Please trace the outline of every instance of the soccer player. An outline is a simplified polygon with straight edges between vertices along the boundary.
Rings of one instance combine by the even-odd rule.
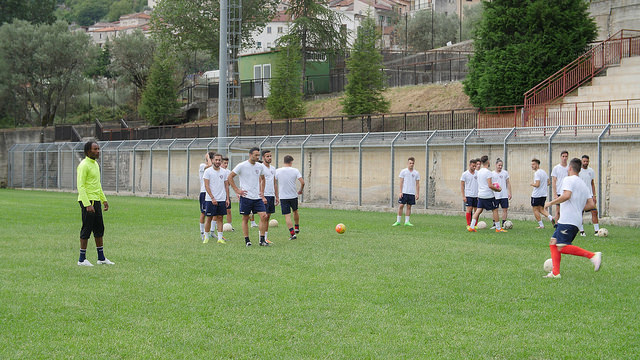
[[[477,159],[471,159],[469,162],[469,167],[462,175],[460,179],[461,183],[461,189],[462,199],[466,207],[466,211],[465,216],[466,216],[467,226],[470,226],[473,214],[477,208],[478,194],[478,186],[476,170],[477,163]]]
[[[201,242],[206,238],[204,233],[205,229],[205,216],[206,208],[205,203],[206,191],[204,182],[203,177],[206,169],[211,168],[211,160],[208,153],[206,153],[204,162],[199,165],[199,170],[200,192],[199,196],[200,212],[200,224]]]
[[[411,208],[419,198],[419,194],[420,186],[419,188],[420,177],[419,172],[414,169],[415,157],[408,157],[408,166],[399,173],[400,180],[399,185],[399,197],[398,201],[399,205],[397,215],[397,221],[391,225],[393,226],[397,226],[401,224],[402,215],[405,204],[406,206],[405,219],[404,226],[415,226],[410,223]]]
[[[533,181],[530,185],[533,189],[531,197],[531,204],[535,218],[538,223],[538,229],[544,229],[544,225],[540,215],[542,214],[546,217],[555,225],[555,221],[551,215],[546,211],[544,205],[547,199],[548,193],[549,178],[546,172],[540,168],[540,160],[534,158],[532,160],[531,167],[534,172],[534,176]]]
[[[511,186],[508,171],[502,169],[504,165],[502,160],[499,157],[496,161],[496,169],[492,175],[492,179],[494,182],[499,184],[500,191],[495,193],[496,205],[502,208],[501,224],[503,227],[506,220],[508,215],[509,202],[512,197]]]
[[[593,169],[589,166],[590,160],[588,155],[583,155],[581,164],[582,164],[579,174],[579,177],[583,180],[587,187],[590,193],[590,197],[593,199],[594,205],[592,209],[590,210],[595,233],[593,234],[598,237],[599,226],[597,206],[596,208],[597,200],[595,186],[595,173]],[[584,230],[583,223],[579,227],[581,236],[586,236]]]
[[[223,238],[223,217],[226,213],[227,207],[230,201],[229,196],[229,189],[228,176],[226,171],[220,167],[222,160],[222,155],[210,152],[209,156],[212,161],[212,166],[207,169],[203,176],[206,192],[205,202],[206,206],[205,237],[202,243],[207,243],[212,236],[210,232],[211,228],[212,219],[215,219],[217,226],[217,242],[223,244],[227,244]]]
[[[480,159],[482,166],[477,175],[478,183],[478,201],[477,208],[472,217],[471,225],[467,227],[467,230],[471,232],[477,232],[475,225],[476,225],[481,214],[485,209],[492,211],[494,225],[496,232],[507,232],[507,230],[501,228],[494,193],[494,192],[502,190],[499,188],[494,186],[492,179],[493,172],[489,169],[490,164],[488,156],[484,155]]]
[[[275,185],[278,189],[278,195],[280,199],[281,212],[285,216],[285,220],[290,233],[290,240],[296,239],[297,235],[300,231],[299,227],[298,196],[302,194],[305,184],[304,180],[298,169],[291,167],[294,159],[291,155],[284,156],[284,166],[276,170],[275,177]],[[300,190],[297,190],[296,180],[300,182]],[[293,223],[291,219],[291,212],[293,212]]]
[[[242,229],[245,240],[246,246],[252,246],[249,237],[249,214],[256,213],[260,216],[259,235],[259,246],[269,246],[264,237],[266,218],[266,199],[264,195],[265,180],[264,173],[265,167],[258,162],[260,151],[258,147],[254,147],[249,150],[249,159],[242,162],[233,169],[230,174],[228,180],[235,193],[240,196],[239,203],[240,213],[242,216]],[[234,179],[238,175],[240,187],[236,185]]]
[[[266,242],[271,243],[268,239],[268,227],[271,214],[275,213],[275,207],[278,206],[280,202],[278,194],[278,189],[275,185],[275,177],[276,171],[275,167],[271,166],[272,160],[272,155],[270,150],[264,150],[261,152],[262,156],[262,163],[265,168],[264,176],[265,180],[264,196],[267,200],[266,207],[266,211],[265,240]]]
[[[99,165],[96,161],[100,155],[100,147],[95,141],[91,140],[84,144],[84,152],[86,157],[81,161],[77,168],[77,179],[78,201],[81,208],[82,216],[82,226],[80,234],[80,255],[77,264],[80,266],[94,266],[86,257],[86,252],[88,241],[93,231],[98,257],[97,264],[114,265],[115,263],[106,258],[103,251],[103,245],[104,225],[101,206],[102,202],[104,205],[104,211],[108,211],[109,207],[108,203],[101,186]]]
[[[564,150],[561,153],[561,162],[555,166],[552,170],[551,176],[553,196],[554,199],[560,196],[562,183],[563,179],[568,175],[568,151]],[[560,207],[559,204],[556,208],[556,212],[554,218],[557,221],[560,215]]]
[[[228,171],[229,158],[227,157],[223,157],[222,160],[221,168],[224,169],[227,174],[227,179],[231,171],[229,169]],[[226,214],[226,219],[228,224],[233,225],[232,224],[231,203],[229,203],[227,207]],[[235,231],[235,230],[232,225],[231,230],[232,229],[231,231]]]
[[[583,211],[592,209],[595,205],[590,195],[589,189],[579,177],[581,165],[581,159],[575,158],[569,162],[568,176],[562,181],[561,196],[545,204],[545,208],[558,204],[561,206],[560,217],[558,224],[549,244],[553,266],[553,270],[546,275],[545,278],[560,278],[560,270],[561,254],[567,254],[589,258],[594,266],[595,271],[599,271],[602,260],[602,252],[596,252],[594,253],[573,245],[572,242],[579,230],[579,226],[582,222],[582,217]]]

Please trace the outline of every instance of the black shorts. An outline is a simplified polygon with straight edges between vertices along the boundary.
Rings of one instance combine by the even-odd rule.
[[[239,213],[242,215],[250,215],[251,213],[255,214],[261,212],[266,212],[266,207],[262,199],[249,199],[245,197],[240,197],[239,206]]]
[[[266,209],[266,213],[271,214],[275,213],[275,196],[265,196],[266,200],[267,200]]]
[[[208,216],[222,216],[226,215],[226,201],[220,201],[222,202],[214,201],[206,201],[206,211],[205,215]]]
[[[564,224],[558,223],[554,232],[552,238],[555,238],[558,244],[563,244],[567,245],[571,244],[577,234],[579,230],[576,226],[569,224]]]
[[[101,202],[92,200],[91,203],[95,209],[95,213],[88,212],[84,206],[83,206],[81,201],[78,202],[81,208],[82,216],[82,228],[80,234],[80,239],[89,239],[93,231],[94,238],[102,237],[104,234],[104,226],[102,213],[101,206]]]
[[[476,197],[471,197],[467,196],[466,199],[465,205],[466,207],[470,207],[477,208],[478,200],[478,198]]]
[[[496,208],[500,207],[504,209],[508,209],[509,207],[509,202],[508,198],[502,198],[500,199],[496,199]]]
[[[411,205],[415,205],[415,195],[411,194],[404,194],[403,192],[402,197],[401,196],[398,200],[398,203],[401,204]]]
[[[478,208],[482,208],[486,210],[493,210],[497,208],[497,206],[495,198],[479,198],[478,201]]]
[[[206,212],[206,206],[205,202],[206,192],[201,192],[199,196],[199,202],[201,214]]]
[[[539,206],[543,207],[547,199],[547,197],[535,197],[537,198],[531,197],[531,206],[534,207]]]
[[[298,209],[298,198],[295,198],[291,199],[280,199],[280,203],[282,214],[283,215],[289,214],[293,211],[297,211]]]

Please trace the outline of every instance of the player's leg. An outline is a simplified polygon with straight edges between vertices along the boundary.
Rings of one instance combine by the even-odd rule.
[[[204,227],[205,221],[205,210],[206,212],[205,203],[205,197],[206,193],[201,192],[199,196],[199,204],[200,212],[199,223],[200,227],[201,241],[205,240],[204,239],[204,231],[205,225]]]
[[[81,208],[82,222],[82,227],[80,233],[80,253],[79,258],[77,264],[81,266],[94,266],[86,258],[86,252],[88,244],[88,240],[90,237],[93,230],[93,224],[94,218],[91,213],[87,212],[86,208],[79,202]]]
[[[251,214],[249,219],[251,223],[251,227],[253,228],[254,227],[258,227],[258,225],[255,221],[255,217],[253,213]]]
[[[591,209],[592,223],[594,227],[594,233],[597,237],[599,229],[599,224],[598,213],[597,209],[593,209],[592,211]]]
[[[268,243],[272,243],[268,240],[268,236],[269,224],[271,214],[268,212],[266,213],[265,222],[265,229],[264,233],[265,241]]]
[[[402,198],[399,200],[399,204],[397,214],[397,218],[396,222],[391,225],[393,226],[397,226],[401,224],[402,216],[404,209],[404,201]]]
[[[212,238],[211,231],[213,216],[212,217],[213,213],[212,211],[207,211],[205,218],[205,239],[204,237],[203,243],[208,243],[208,241]],[[207,202],[207,206],[209,209],[209,206],[210,202]]]
[[[232,217],[231,204],[228,205],[226,212],[226,222],[230,224],[232,224]],[[235,230],[232,225],[232,231],[236,231]]]
[[[265,234],[268,229],[268,226],[267,215],[265,211],[259,211],[258,214],[260,220],[259,229],[259,233],[260,245],[263,246],[268,246],[268,244],[265,239]]]
[[[412,205],[408,203],[406,206],[405,215],[405,221],[404,225],[407,226],[413,226],[413,224],[411,224],[410,219]]]
[[[544,277],[549,278],[560,278],[560,270],[561,254],[557,246],[557,240],[555,237],[551,237],[549,245],[553,267],[551,272]]]
[[[294,211],[293,209],[294,230],[295,234],[298,234],[300,231],[299,225],[300,223],[299,212],[297,206]]]
[[[476,227],[475,227],[478,221],[479,217],[483,211],[484,210],[481,206],[477,207],[475,212],[474,212],[472,217],[471,224],[467,229],[469,231],[475,232],[476,231]]]
[[[497,207],[492,210],[492,215],[494,223],[494,227],[497,233],[498,232],[504,232],[508,231],[501,228],[499,213],[499,209]]]
[[[217,225],[217,230],[218,228],[217,235],[217,242],[222,244],[226,243],[224,237],[223,239],[223,234],[222,230],[223,226],[223,215],[218,215],[213,217]],[[223,206],[224,211],[226,211],[225,207],[226,207],[223,202],[222,208]]]
[[[103,244],[104,226],[101,205],[97,200],[94,204],[95,212],[95,221],[93,227],[93,232],[97,250],[98,258],[97,264],[104,265],[114,265],[114,263],[106,258],[104,254],[103,248]]]
[[[294,229],[294,225],[292,221],[291,212],[291,205],[290,207],[291,200],[289,199],[281,199],[280,202],[281,209],[281,213],[285,216],[285,222],[290,233],[290,240],[292,240],[296,239],[295,231]]]
[[[467,224],[467,226],[470,226],[471,222],[472,214],[473,216],[473,211],[471,206],[466,206],[465,216]]]

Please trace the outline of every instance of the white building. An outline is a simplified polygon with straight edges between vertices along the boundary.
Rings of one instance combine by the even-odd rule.
[[[258,34],[254,34],[254,38],[255,44],[253,48],[243,49],[240,54],[242,55],[257,53],[269,51],[276,47],[277,41],[280,37],[287,34],[289,30],[290,21],[291,19],[289,15],[285,14],[285,9],[279,10],[275,17],[271,21],[267,23],[263,30]]]
[[[111,23],[106,23],[100,22],[88,27],[87,34],[92,38],[93,42],[101,47],[109,40],[111,40],[120,35],[132,33],[138,29],[142,31],[147,37],[149,32],[149,27],[150,15],[146,13],[136,13],[121,16],[119,21]]]

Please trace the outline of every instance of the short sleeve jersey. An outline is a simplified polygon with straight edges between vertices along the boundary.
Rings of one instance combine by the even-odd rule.
[[[493,172],[487,168],[482,167],[478,172],[477,170],[478,178],[478,197],[483,199],[487,199],[494,198],[494,191],[489,188],[487,180],[492,178]]]
[[[210,167],[205,170],[203,177],[203,181],[205,179],[209,181],[209,188],[213,196],[217,202],[222,202],[226,201],[227,197],[225,186],[223,182],[227,181],[228,175],[225,170],[220,168],[216,170],[212,167]],[[207,192],[205,196],[205,201],[213,201]]]
[[[590,196],[593,197],[592,181],[595,179],[595,174],[594,170],[590,167],[586,168],[588,169],[581,168],[579,175],[579,177],[583,180],[589,191]]]
[[[276,167],[272,166],[267,167],[267,166],[263,164],[264,170],[265,182],[265,186],[264,195],[267,196],[275,196],[275,193],[274,180],[276,172]]]
[[[546,197],[548,196],[548,176],[546,172],[542,169],[538,169],[534,174],[533,182],[540,180],[539,186],[534,188],[531,196],[535,198]]]
[[[234,168],[232,172],[238,175],[239,183],[238,187],[246,191],[247,191],[245,198],[256,200],[261,198],[259,193],[260,189],[260,175],[264,175],[264,166],[260,163],[257,162],[252,164],[247,160],[240,163]]]
[[[294,199],[298,197],[296,182],[298,179],[302,178],[302,176],[298,169],[291,167],[282,167],[276,170],[275,178],[278,182],[279,196],[280,199]]]
[[[465,188],[464,192],[466,197],[478,197],[478,188],[477,171],[472,174],[467,170],[461,175],[460,181],[463,181],[465,184]]]
[[[418,171],[414,169],[413,171],[409,171],[409,169],[405,167],[400,173],[398,177],[403,178],[403,182],[402,193],[405,194],[416,195],[416,182],[420,180],[420,176]]]
[[[562,180],[568,176],[568,165],[564,167],[562,165],[558,164],[552,170],[551,176],[556,178],[556,192],[559,196],[562,192],[561,190],[562,188]]]
[[[570,224],[578,227],[582,224],[584,208],[589,197],[589,190],[582,180],[576,175],[565,177],[561,190],[561,194],[566,190],[571,191],[571,197],[566,201],[560,204],[560,217],[558,222],[562,224]]]
[[[206,164],[205,163],[201,163],[199,167],[199,172],[200,188],[200,192],[206,192],[206,191],[203,178],[206,166]]]
[[[509,179],[509,175],[507,171],[505,170],[500,171],[502,172],[493,171],[492,178],[492,179],[494,183],[498,183],[500,185],[501,191],[499,192],[494,192],[495,199],[499,199],[508,198],[507,179]]]

